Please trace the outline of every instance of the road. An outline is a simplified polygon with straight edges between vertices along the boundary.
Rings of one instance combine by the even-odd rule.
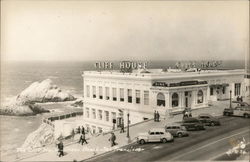
[[[124,150],[130,150],[139,148],[143,151],[115,151],[86,160],[87,161],[100,161],[104,162],[121,161],[180,161],[203,160],[213,160],[217,158],[228,150],[233,147],[232,144],[234,140],[244,137],[248,143],[250,139],[249,128],[250,119],[247,119],[239,117],[220,117],[221,126],[210,127],[206,127],[206,130],[200,131],[189,131],[189,137],[175,138],[174,142],[165,144],[161,143],[150,143],[142,145],[135,143],[128,146],[123,147]]]

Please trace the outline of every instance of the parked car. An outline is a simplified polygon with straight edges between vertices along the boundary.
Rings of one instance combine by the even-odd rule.
[[[169,132],[175,137],[179,137],[188,136],[189,134],[184,126],[179,125],[175,124],[177,125],[173,125],[165,126],[165,130]]]
[[[191,129],[198,130],[205,130],[205,128],[202,122],[195,118],[189,117],[191,118],[184,118],[182,122],[182,126],[186,126],[184,127],[188,130],[193,130]]]
[[[225,108],[223,112],[224,117],[225,116],[229,116],[233,115],[234,108]]]
[[[174,141],[174,139],[172,135],[163,128],[152,128],[154,129],[150,129],[147,133],[142,133],[138,134],[137,141],[138,143],[143,144],[147,143],[148,142],[161,142],[165,143],[169,141]]]
[[[242,106],[240,107],[236,107],[233,112],[233,115],[236,116],[241,116],[247,118],[249,118],[250,116],[250,106]]]
[[[211,126],[220,125],[220,122],[218,118],[211,116],[213,115],[207,114],[201,114],[198,116],[198,120],[199,120],[205,125]]]

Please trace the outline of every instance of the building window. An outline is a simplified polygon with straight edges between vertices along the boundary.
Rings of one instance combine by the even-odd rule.
[[[117,99],[117,97],[116,88],[112,88],[113,100],[114,101],[118,100]]]
[[[89,118],[89,108],[86,108],[86,118]]]
[[[93,98],[96,98],[96,86],[92,86],[92,90]]]
[[[163,93],[158,93],[157,96],[157,106],[165,106],[165,97]]]
[[[87,97],[90,97],[90,86],[88,84],[86,87],[87,95]]]
[[[179,102],[179,98],[177,93],[174,93],[172,96],[172,107],[178,107]]]
[[[203,103],[203,91],[201,90],[199,90],[197,94],[197,100],[198,104],[201,103]]]
[[[234,92],[235,96],[240,96],[241,94],[240,93],[241,87],[241,83],[235,83],[235,91]]]
[[[210,96],[213,96],[214,95],[214,91],[213,87],[210,87]]]
[[[109,87],[105,87],[106,99],[107,100],[109,100]]]
[[[120,88],[120,101],[123,102],[124,100],[124,89],[122,88]]]
[[[96,113],[95,109],[92,109],[93,120],[94,119],[96,119]]]
[[[92,133],[95,134],[96,132],[96,126],[92,126]]]
[[[106,120],[108,123],[109,119],[109,112],[107,111],[105,111]]]
[[[144,91],[144,105],[149,105],[149,91]]]
[[[87,132],[90,132],[90,128],[89,124],[86,124]]]
[[[98,110],[98,116],[99,120],[102,120],[102,110]]]
[[[98,132],[101,133],[103,132],[101,127],[98,127]]]
[[[103,90],[101,86],[99,86],[99,99],[103,99]]]
[[[128,89],[128,102],[131,103],[132,103],[132,89]]]
[[[112,119],[116,119],[116,112],[112,112]]]
[[[140,90],[136,90],[136,103],[139,104],[140,104]]]

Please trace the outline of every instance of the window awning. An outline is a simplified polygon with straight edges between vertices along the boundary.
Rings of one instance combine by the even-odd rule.
[[[210,87],[225,87],[230,85],[227,83],[223,83],[221,84],[211,84]]]

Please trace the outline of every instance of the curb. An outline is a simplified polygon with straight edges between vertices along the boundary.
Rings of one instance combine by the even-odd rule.
[[[136,143],[137,142],[132,142],[128,144],[126,144],[117,148],[113,150],[98,154],[83,160],[81,160],[81,162],[88,161],[90,160],[90,162],[92,158],[93,159],[103,156],[104,156],[117,150],[118,149],[119,149],[132,145]]]

